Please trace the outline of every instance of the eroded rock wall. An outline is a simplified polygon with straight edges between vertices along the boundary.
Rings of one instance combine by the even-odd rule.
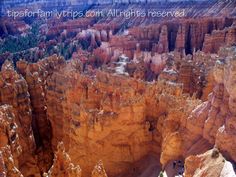
[[[214,70],[214,79],[216,83],[214,87],[213,92],[208,96],[208,100],[197,106],[195,108],[187,118],[182,119],[178,131],[170,134],[164,139],[163,143],[165,146],[161,155],[161,164],[167,165],[168,161],[181,158],[185,158],[184,159],[190,155],[194,155],[203,153],[207,150],[213,148],[215,145],[219,150],[228,160],[235,161],[235,154],[233,146],[234,142],[234,101],[234,81],[235,73],[234,69],[235,61],[235,47],[231,48],[225,48],[220,50],[219,55],[221,59],[217,61]],[[204,165],[200,159],[199,164]],[[188,158],[185,163],[190,163]],[[198,174],[201,176],[203,174]]]
[[[22,152],[19,157],[19,168],[23,174],[27,176],[31,174],[37,175],[39,172],[37,165],[36,158],[34,154],[35,146],[35,142],[33,134],[31,125],[32,121],[32,113],[30,97],[28,90],[28,86],[24,78],[15,71],[11,62],[7,61],[2,65],[1,75],[1,104],[7,104],[12,105],[15,116],[16,123],[18,127],[18,132],[20,144],[22,148]],[[13,135],[12,142],[17,137]]]
[[[68,173],[68,175],[81,175],[80,167],[84,176],[94,175],[113,176],[129,172],[133,165],[149,155],[160,156],[160,162],[163,168],[171,161],[179,158],[184,159],[190,156],[203,153],[216,146],[227,159],[235,161],[234,140],[234,80],[235,53],[234,48],[225,48],[220,51],[213,73],[215,82],[213,91],[205,102],[198,100],[183,93],[182,85],[164,79],[157,82],[150,83],[120,75],[112,74],[93,69],[83,74],[81,62],[75,59],[68,62],[58,56],[53,56],[34,64],[21,61],[17,62],[17,69],[20,74],[14,71],[12,64],[7,61],[3,66],[1,73],[1,104],[11,104],[15,117],[15,122],[3,123],[3,132],[9,129],[10,133],[2,135],[4,147],[9,146],[11,151],[7,150],[8,157],[13,157],[14,161],[10,162],[15,168],[20,170],[18,175],[28,176],[32,174],[39,174],[45,172],[50,168],[46,176],[54,176],[61,173]],[[194,56],[194,62],[201,61],[205,58],[199,53]],[[7,173],[6,166],[6,160],[1,160],[3,174]],[[187,174],[194,172],[195,167],[189,173],[189,161],[186,159]],[[31,142],[32,149],[30,153],[24,149]],[[8,139],[14,142],[19,142],[15,150]],[[31,170],[24,171],[28,164],[31,164]],[[24,136],[26,130],[30,132],[30,136]],[[23,149],[18,155],[14,155],[19,149]],[[64,147],[57,144],[64,141]],[[14,126],[19,126],[18,130],[14,131]],[[35,137],[36,142],[29,137]],[[59,169],[60,164],[64,169]],[[214,58],[209,63],[214,62]],[[26,121],[22,126],[22,121]],[[103,166],[99,161],[102,160]]]

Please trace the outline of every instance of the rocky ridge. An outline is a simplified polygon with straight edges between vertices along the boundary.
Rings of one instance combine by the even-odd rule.
[[[189,156],[203,153],[216,146],[226,159],[235,162],[235,154],[233,144],[234,138],[233,134],[234,96],[234,66],[235,48],[225,48],[220,51],[213,74],[216,83],[212,92],[205,103],[183,94],[181,85],[172,82],[160,80],[154,83],[148,83],[124,76],[113,75],[97,70],[93,70],[83,75],[81,64],[77,59],[67,62],[62,58],[53,56],[34,64],[21,61],[17,62],[18,74],[13,68],[10,62],[6,61],[3,66],[1,73],[2,79],[1,100],[3,104],[9,104],[13,107],[2,106],[3,132],[7,129],[10,133],[1,134],[2,141],[2,164],[10,165],[3,165],[3,173],[15,174],[27,176],[31,173],[35,175],[49,170],[45,176],[53,176],[66,173],[70,176],[86,175],[99,176],[115,176],[126,173],[132,168],[133,164],[150,155],[160,156],[160,162],[159,166],[165,169],[171,161],[178,159],[186,159],[186,174],[195,172],[189,172]],[[22,130],[22,120],[31,122],[28,129],[32,135],[23,137],[26,127]],[[30,143],[33,148],[31,153],[24,151],[25,143]],[[14,89],[13,95],[5,94],[5,87]],[[3,158],[7,155],[13,157],[14,161],[9,162]],[[30,112],[23,119],[24,114],[18,114],[22,110]],[[36,151],[39,156],[42,152],[45,156],[40,157],[35,156]],[[20,108],[19,101],[26,104]],[[22,98],[19,93],[29,95]],[[225,106],[220,106],[223,100]],[[64,142],[64,146],[57,143]],[[79,144],[80,150],[76,149]],[[55,151],[54,160],[52,155]],[[59,166],[63,167],[60,172]],[[27,164],[31,166],[30,171]],[[134,172],[141,170],[137,168]],[[6,114],[6,110],[11,113]],[[35,139],[31,141],[31,136]],[[103,161],[104,166],[99,160]],[[94,167],[99,161],[98,165]]]

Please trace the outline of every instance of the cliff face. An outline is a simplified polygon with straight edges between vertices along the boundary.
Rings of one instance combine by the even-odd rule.
[[[150,83],[120,75],[113,75],[97,70],[88,70],[86,74],[82,71],[83,67],[80,61],[74,59],[68,62],[58,56],[53,56],[34,64],[21,61],[17,62],[18,74],[13,68],[10,62],[4,62],[1,73],[2,78],[1,85],[1,103],[13,106],[2,106],[1,111],[2,115],[1,148],[2,146],[1,165],[2,173],[14,174],[28,176],[32,174],[39,175],[45,172],[44,176],[57,176],[64,173],[70,176],[78,176],[82,174],[86,176],[116,176],[121,174],[133,176],[142,169],[137,164],[143,161],[150,163],[150,157],[160,157],[160,165],[156,161],[155,174],[162,168],[167,170],[172,161],[185,158],[186,174],[190,176],[196,173],[196,168],[212,160],[208,155],[196,156],[216,146],[227,160],[235,161],[234,143],[234,92],[234,82],[235,48],[229,48],[221,49],[218,57],[222,60],[216,62],[213,74],[216,83],[212,92],[205,103],[183,94],[181,84],[174,83],[175,79],[170,82],[161,79],[157,82]],[[220,174],[223,170],[225,165],[230,165],[230,161],[223,163],[212,162],[212,166],[206,166],[207,174],[212,174],[207,169],[213,170],[217,165]],[[166,74],[162,76],[168,80],[173,71],[165,70]],[[200,53],[195,55],[194,61],[202,61]],[[32,136],[24,136],[26,129],[30,132]],[[6,94],[6,88],[11,89],[11,93]],[[8,161],[6,157],[13,157],[13,161]],[[33,147],[31,151],[25,149],[29,146]],[[29,114],[25,115],[20,111],[27,112],[28,109]],[[172,60],[167,60],[169,67]],[[192,160],[197,162],[192,166]],[[218,162],[223,162],[220,157]]]
[[[208,177],[213,176],[217,176],[234,177],[235,175],[235,173],[232,164],[224,159],[224,158],[219,152],[217,149],[215,149],[208,151],[201,155],[195,156],[191,156],[187,158],[185,163],[186,168],[185,175],[187,177],[206,176]],[[202,165],[204,166],[202,169]]]
[[[231,45],[235,44],[236,40],[235,42],[235,24],[233,24],[232,27],[227,28],[221,31],[215,30],[213,31],[211,35],[205,35],[205,41],[203,47],[203,51],[207,53],[214,53],[214,52],[219,50],[219,48],[225,45]]]
[[[83,174],[89,175],[96,163],[101,159],[103,161],[109,176],[115,176],[122,172],[128,171],[133,163],[146,155],[152,148],[152,134],[149,130],[150,126],[149,119],[145,116],[146,112],[145,100],[138,91],[145,93],[145,85],[134,80],[130,81],[121,77],[112,77],[104,73],[97,73],[95,81],[88,77],[84,76],[77,72],[70,66],[66,66],[63,70],[56,72],[47,80],[48,84],[47,98],[48,116],[52,124],[53,134],[52,145],[55,146],[58,141],[63,141],[67,150],[73,161],[77,162],[83,170]],[[80,151],[78,152],[75,144],[80,144]],[[58,117],[65,117],[65,119],[58,119]],[[55,96],[54,90],[58,90]],[[156,149],[152,151],[158,153]]]
[[[11,62],[6,61],[2,67],[1,74],[1,104],[8,104],[13,106],[13,110],[15,114],[16,120],[18,127],[19,142],[22,148],[22,152],[18,158],[19,162],[20,169],[25,176],[25,174],[29,175],[32,174],[37,175],[39,172],[36,166],[36,161],[34,156],[32,155],[35,149],[35,143],[31,125],[32,117],[32,112],[31,107],[30,96],[28,90],[28,86],[24,78],[15,71]],[[13,140],[18,137],[16,135],[12,137]]]
[[[234,70],[235,60],[235,53],[234,48],[221,49],[223,50],[218,54],[223,59],[216,62],[216,66],[214,70],[214,76],[216,84],[213,90],[213,93],[208,96],[208,101],[204,102],[195,108],[189,116],[181,121],[179,130],[168,135],[164,141],[164,145],[169,148],[164,148],[162,153],[161,160],[162,164],[165,164],[172,159],[181,158],[185,158],[192,154],[199,154],[204,152],[214,146],[218,148],[223,154],[227,159],[235,161],[234,156],[235,152],[233,147],[234,139],[234,102],[231,100],[234,100],[234,84],[233,82],[235,74]],[[198,157],[188,157],[185,162],[187,166],[186,173],[190,176],[194,176],[193,173],[188,174],[189,172],[188,165],[193,163],[189,161],[194,161],[191,168],[195,169],[194,162],[198,163],[202,165],[205,163]],[[176,146],[180,147],[177,151]],[[198,175],[204,175],[199,173]],[[210,172],[207,173],[210,175]],[[196,176],[196,170],[195,173]]]
[[[46,173],[42,176],[47,177],[55,177],[60,176],[77,177],[81,177],[81,170],[79,166],[75,166],[72,162],[71,164],[71,160],[69,156],[65,151],[64,145],[61,141],[61,143],[59,143],[57,147],[57,151],[55,154],[54,160],[53,164],[48,173]]]
[[[0,147],[0,174],[5,177],[8,176],[13,177],[11,176],[15,176],[22,177],[23,176],[19,170],[17,169],[19,166],[19,156],[20,156],[22,152],[22,148],[19,141],[19,136],[17,130],[17,126],[15,118],[15,116],[13,113],[12,107],[6,105],[2,105],[0,109],[1,109],[1,120],[0,118],[1,126],[1,134],[0,138],[1,142]]]
[[[97,80],[92,80],[74,72],[68,77],[65,73],[70,70],[67,66],[63,72],[56,73],[47,81],[50,89],[47,94],[48,117],[52,123],[53,135],[52,144],[54,147],[59,140],[65,142],[65,146],[72,159],[78,163],[83,170],[83,174],[88,174],[92,169],[94,165],[99,159],[103,160],[107,172],[109,176],[115,176],[122,172],[128,171],[132,164],[150,153],[160,154],[160,148],[155,148],[155,144],[159,144],[161,141],[160,131],[155,129],[159,116],[165,115],[169,108],[164,109],[162,106],[163,103],[158,103],[155,97],[159,98],[158,91],[159,89],[163,91],[161,85],[153,86],[148,86],[133,80],[130,81],[124,78],[116,77],[112,77],[102,73],[96,73]],[[172,89],[170,94],[180,94]],[[80,146],[80,151],[78,152],[76,146],[79,142]],[[150,108],[157,108],[155,112],[151,112]],[[59,90],[55,97],[54,90]],[[65,117],[65,119],[58,119],[58,117]],[[179,111],[179,116],[183,116]]]
[[[235,130],[234,128],[235,124],[234,122],[235,110],[235,64],[236,66],[235,59],[235,51],[233,51],[235,50],[229,51],[230,56],[232,53],[232,57],[227,57],[224,62],[226,63],[222,65],[221,66],[222,62],[216,67],[216,71],[215,76],[217,80],[218,85],[223,85],[220,87],[223,87],[223,92],[221,92],[221,96],[223,96],[223,101],[221,102],[225,103],[225,106],[221,108],[219,112],[216,116],[216,118],[219,114],[225,117],[225,121],[217,131],[216,136],[216,144],[219,148],[222,151],[226,153],[227,157],[229,157],[235,160],[234,156],[235,152],[235,150],[230,148],[233,146],[235,135],[234,137],[234,132]],[[217,97],[213,95],[212,101],[213,103],[217,103],[216,99]]]
[[[63,140],[66,151],[70,157],[72,162],[80,165],[83,174],[89,176],[94,166],[99,160],[103,161],[106,171],[109,176],[115,176],[122,173],[127,173],[134,163],[153,154],[160,155],[161,149],[158,145],[162,140],[162,135],[161,126],[167,114],[177,114],[179,118],[184,116],[184,113],[165,105],[180,105],[184,104],[191,109],[197,102],[193,100],[185,104],[185,99],[181,93],[181,88],[163,83],[148,84],[144,82],[122,76],[113,76],[107,73],[96,71],[87,75],[81,74],[81,66],[78,60],[72,60],[66,64],[64,60],[54,56],[34,64],[28,64],[22,61],[17,62],[18,71],[25,77],[28,84],[29,92],[32,94],[31,99],[35,99],[32,103],[33,112],[39,111],[37,115],[33,115],[36,126],[34,129],[36,142],[43,140],[38,146],[42,146],[45,150],[50,152],[50,142],[50,138],[52,150],[56,151],[58,142]],[[44,161],[38,160],[39,166],[41,170],[48,167],[50,159],[48,156],[43,156]],[[99,163],[91,175],[105,175],[102,165]],[[54,165],[48,174],[56,173],[57,165]],[[63,160],[58,159],[56,154],[54,162],[56,164]],[[80,143],[80,152],[76,147]],[[135,173],[141,167],[136,167]],[[47,120],[51,121],[49,127]],[[44,163],[44,168],[39,164]],[[51,130],[51,136],[47,132]],[[156,129],[157,123],[160,128]],[[42,113],[46,110],[46,115]],[[183,104],[175,104],[181,102]],[[45,109],[38,109],[43,107]]]
[[[173,20],[162,23],[158,27],[157,25],[153,25],[142,27],[137,27],[129,29],[130,33],[128,33],[136,39],[140,41],[140,45],[142,50],[151,50],[149,46],[153,46],[153,51],[157,51],[159,53],[164,53],[175,50],[187,54],[191,54],[198,50],[202,50],[207,53],[217,53],[220,47],[227,44],[231,44],[235,43],[235,35],[234,30],[233,19],[223,18],[213,18],[206,17],[201,19],[187,19]],[[155,45],[158,41],[160,44]],[[229,36],[231,37],[229,42]]]

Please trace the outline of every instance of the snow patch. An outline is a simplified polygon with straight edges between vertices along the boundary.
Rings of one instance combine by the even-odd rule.
[[[116,63],[115,71],[117,74],[124,75],[128,75],[126,76],[130,75],[125,71],[126,66],[129,61],[129,58],[124,55],[122,55],[119,57],[119,61],[117,62]]]

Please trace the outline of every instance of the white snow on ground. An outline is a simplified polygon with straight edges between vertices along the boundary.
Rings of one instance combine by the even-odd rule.
[[[232,164],[228,161],[226,161],[220,175],[220,177],[236,177],[236,175],[233,168]]]
[[[122,75],[128,75],[126,76],[130,75],[126,72],[125,73],[125,68],[128,62],[128,57],[124,56],[126,55],[121,55],[118,62],[116,64],[117,66],[115,68],[116,73]]]

